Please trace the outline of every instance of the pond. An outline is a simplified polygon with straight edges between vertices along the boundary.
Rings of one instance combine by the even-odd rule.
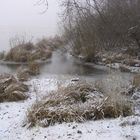
[[[96,79],[101,79],[106,77],[110,75],[110,73],[113,73],[113,75],[118,75],[118,74],[125,79],[128,78],[128,79],[133,75],[129,73],[121,73],[117,71],[111,69],[104,66],[101,66],[93,64],[84,64],[76,60],[71,56],[67,54],[63,53],[59,51],[55,51],[53,54],[51,61],[45,64],[41,64],[40,67],[41,74],[38,76],[37,76],[38,78],[51,77],[56,77],[61,79],[77,77],[79,78],[91,80]],[[20,65],[14,64],[1,64],[0,67],[0,74],[5,73],[10,73],[15,74],[16,70]]]

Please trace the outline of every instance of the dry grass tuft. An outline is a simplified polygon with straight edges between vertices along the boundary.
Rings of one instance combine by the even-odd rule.
[[[10,50],[5,56],[5,60],[8,61],[21,62],[25,62],[29,61],[29,58],[31,53],[34,48],[34,47],[33,43],[29,42],[25,43],[18,44],[17,46],[15,46],[12,48]]]
[[[83,122],[87,120],[93,120],[107,118],[115,118],[120,116],[127,116],[131,114],[132,113],[131,106],[128,106],[128,105],[126,101],[121,102],[113,98],[107,95],[106,96],[104,95],[100,92],[95,89],[92,85],[85,83],[77,83],[75,84],[71,84],[64,88],[59,88],[56,92],[52,92],[42,99],[42,100],[35,103],[28,112],[27,117],[28,121],[31,127],[32,126],[39,125],[43,127],[46,127],[50,125],[54,125],[55,123],[70,122]]]
[[[27,63],[33,61],[40,60],[45,61],[49,59],[50,57],[51,59],[52,54],[52,50],[50,50],[48,46],[45,46],[44,48],[43,44],[40,44],[40,46],[37,46],[33,44],[33,43],[29,41],[30,42],[26,42],[25,40],[21,42],[19,42],[12,47],[11,48],[4,56],[4,60],[7,61],[22,62],[23,64],[23,62]]]
[[[132,82],[133,86],[138,87],[140,87],[140,74],[136,74],[133,79]]]
[[[28,98],[27,94],[25,93],[29,90],[27,85],[26,85],[21,82],[17,81],[17,80],[13,75],[7,74],[2,74],[4,75],[0,75],[0,102],[11,101],[15,101],[24,100]]]
[[[28,97],[26,93],[19,91],[14,91],[12,92],[8,94],[9,93],[5,94],[6,93],[0,94],[0,102],[8,102],[15,101],[26,100]]]
[[[108,99],[102,107],[102,111],[104,112],[104,118],[116,118],[120,116],[126,117],[127,116],[131,115],[132,113],[132,106],[129,101],[122,96],[123,97],[121,97],[115,93],[113,94],[112,92],[109,96],[108,94]]]

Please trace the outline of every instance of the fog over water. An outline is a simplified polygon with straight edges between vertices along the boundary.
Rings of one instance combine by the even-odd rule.
[[[59,5],[58,0],[48,0],[49,6],[47,12],[43,14],[40,13],[45,9],[44,5],[36,5],[36,4],[38,0],[0,0],[0,50],[6,50],[10,48],[9,45],[9,39],[16,36],[26,36],[26,38],[36,40],[45,36],[50,36],[54,35],[58,32],[58,28],[57,25],[58,19]]]

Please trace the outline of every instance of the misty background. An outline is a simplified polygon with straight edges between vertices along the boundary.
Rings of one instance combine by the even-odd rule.
[[[55,35],[58,31],[58,27],[57,25],[59,17],[58,14],[60,10],[58,1],[56,0],[48,0],[49,7],[48,8],[47,12],[46,12],[43,14],[41,14],[45,9],[44,5],[37,5],[38,0],[0,0],[0,18],[1,16],[0,23],[0,51],[2,50],[6,50],[10,48],[9,44],[9,40],[14,37],[17,36],[25,36],[27,40],[28,39],[33,39],[31,40],[35,41],[40,38],[44,37],[48,36],[47,37]]]

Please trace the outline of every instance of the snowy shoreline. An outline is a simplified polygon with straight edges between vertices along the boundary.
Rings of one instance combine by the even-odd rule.
[[[0,65],[26,65],[30,63],[28,62],[18,62],[8,61],[0,60]],[[40,60],[36,60],[35,62],[37,62],[39,64],[46,64],[51,62],[51,59],[49,59],[44,61]]]
[[[29,129],[28,130],[28,126],[25,126],[26,118],[26,113],[27,111],[31,106],[34,102],[49,92],[49,91],[57,89],[59,85],[58,83],[58,79],[52,78],[43,78],[39,79],[33,79],[27,82],[27,83],[30,87],[29,96],[31,97],[26,100],[21,102],[13,102],[7,103],[9,102],[1,103],[0,106],[0,140],[18,140],[22,139],[27,140],[41,140],[45,139],[50,140],[54,140],[58,139],[65,140],[69,139],[72,140],[94,140],[92,139],[101,140],[106,140],[110,139],[117,140],[128,140],[139,139],[140,137],[140,116],[132,116],[124,118],[121,117],[116,119],[112,119],[108,120],[108,119],[97,121],[88,121],[84,123],[70,123],[56,124],[55,126],[51,126],[46,128],[36,127]],[[70,82],[70,79],[63,81],[63,84],[66,84]],[[37,90],[38,95],[37,96],[35,90]]]

